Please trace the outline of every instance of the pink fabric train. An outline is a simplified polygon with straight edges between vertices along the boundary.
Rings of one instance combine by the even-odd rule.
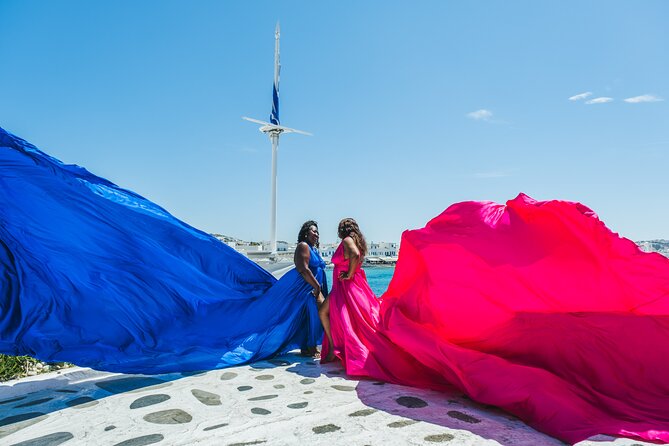
[[[453,386],[477,401],[503,408],[537,429],[568,442],[577,442],[599,433],[668,443],[669,439],[669,260],[661,255],[644,253],[631,241],[612,233],[591,210],[579,203],[560,201],[536,201],[523,194],[503,205],[489,202],[464,202],[453,205],[421,229],[404,232],[394,278],[379,304],[370,303],[370,293],[359,288],[339,297],[334,283],[331,315],[334,327],[345,330],[346,349],[335,350],[350,374],[440,390]],[[379,317],[365,315],[370,306]]]

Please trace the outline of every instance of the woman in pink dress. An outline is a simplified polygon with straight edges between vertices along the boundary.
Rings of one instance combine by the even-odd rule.
[[[429,368],[416,361],[412,354],[400,348],[380,330],[380,307],[381,300],[376,297],[368,284],[365,272],[361,266],[367,250],[365,239],[356,221],[351,218],[345,218],[338,224],[338,236],[343,240],[331,258],[334,265],[332,290],[319,311],[325,334],[321,355],[323,362],[330,362],[336,358],[340,359],[348,375],[353,376],[371,377],[395,383],[445,390],[451,388],[443,378]]]
[[[364,270],[360,267],[367,250],[366,241],[356,221],[351,218],[345,218],[338,224],[338,236],[343,240],[332,257],[334,265],[332,294],[321,307],[319,312],[326,336],[323,346],[322,357],[324,362],[329,362],[338,357],[346,364],[350,363],[354,366],[346,371],[350,374],[355,374],[355,365],[362,358],[367,356],[368,351],[361,337],[371,333],[378,322],[379,303],[368,285]],[[330,312],[334,313],[334,318],[330,318]]]

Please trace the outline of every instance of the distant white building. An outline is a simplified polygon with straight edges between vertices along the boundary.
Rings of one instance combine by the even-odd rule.
[[[396,262],[399,251],[399,247],[398,243],[392,242],[369,242],[367,245],[368,251],[365,258],[365,263],[380,264],[391,264]],[[320,244],[320,252],[325,261],[329,263],[339,245],[339,243]]]
[[[323,258],[327,261],[331,261],[331,259],[339,244],[340,243],[330,243],[326,244],[321,244],[319,248],[320,253]]]
[[[294,250],[297,244],[293,243],[289,243],[285,241],[277,241],[277,252],[295,251]]]
[[[259,243],[253,242],[245,242],[239,243],[238,241],[234,247],[235,250],[248,256],[248,252],[249,253],[263,252],[263,245]]]
[[[382,257],[397,257],[399,249],[398,243],[392,242],[372,242],[368,244],[368,251],[367,256]]]

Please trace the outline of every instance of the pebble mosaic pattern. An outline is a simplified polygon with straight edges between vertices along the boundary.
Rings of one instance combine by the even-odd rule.
[[[74,408],[78,408],[83,409],[81,408],[91,407],[99,403],[98,401],[92,398],[87,396],[83,396],[70,400],[65,403],[68,407]]]
[[[129,407],[131,409],[137,409],[157,404],[169,400],[170,396],[166,394],[155,394],[153,395],[149,395],[141,397],[132,402]]]
[[[192,416],[186,412],[180,409],[169,409],[171,410],[166,410],[147,414],[142,418],[146,421],[150,423],[161,424],[179,424],[188,423],[192,420]]]
[[[446,442],[454,439],[455,437],[454,435],[445,433],[447,434],[445,434],[429,435],[425,437],[425,440],[429,442]]]
[[[13,445],[14,446],[55,446],[74,438],[73,434],[66,432],[59,432],[50,434],[33,439],[20,442]]]
[[[190,391],[194,397],[201,403],[208,406],[221,406],[221,400],[219,395],[202,390],[198,389],[194,389]]]
[[[467,423],[477,423],[481,422],[481,420],[461,412],[457,411],[449,411],[448,410],[447,415],[453,418],[463,421]]]
[[[216,425],[207,427],[202,430],[207,431],[208,431],[216,429],[223,427],[228,426],[228,423],[222,423]]]
[[[403,396],[396,399],[396,402],[401,405],[408,408],[421,408],[429,406],[426,402],[419,398],[407,396]]]
[[[301,409],[307,407],[308,403],[309,402],[301,402],[299,403],[292,403],[287,405],[288,408],[295,409]]]
[[[403,420],[394,422],[388,424],[388,427],[393,428],[399,428],[409,426],[418,423],[418,421],[414,420]]]
[[[232,369],[168,374],[153,376],[106,374],[92,371],[89,380],[75,380],[70,384],[59,382],[57,387],[26,394],[2,391],[8,388],[0,384],[0,444],[30,446],[81,445],[112,446],[175,445],[219,445],[226,446],[307,444],[316,446],[351,445],[424,445],[445,444],[463,446],[563,446],[561,442],[537,432],[500,410],[477,404],[462,395],[417,389],[374,381],[348,378],[339,363],[322,365],[310,359],[291,354]],[[648,444],[643,442],[599,436],[595,441],[583,441],[579,446],[627,446]]]
[[[20,404],[13,407],[18,408],[29,407],[41,404],[45,402],[47,402],[53,399],[54,398],[49,397],[48,398],[44,398],[35,400]]]
[[[341,429],[340,427],[333,424],[326,424],[328,425],[317,426],[312,429],[314,433],[319,434],[334,432]]]
[[[368,416],[378,411],[374,409],[373,409],[364,409],[352,413],[347,416],[351,417],[355,417]]]
[[[122,393],[134,391],[148,387],[156,386],[166,384],[166,381],[151,377],[128,377],[124,378],[112,379],[96,382],[94,385],[111,393]]]
[[[8,404],[14,402],[20,401],[25,399],[27,397],[23,396],[21,397],[19,397],[10,399],[0,400],[0,405]]]
[[[115,444],[114,446],[143,446],[152,444],[157,443],[163,440],[164,436],[160,434],[151,434],[153,435],[148,435],[132,438]]]

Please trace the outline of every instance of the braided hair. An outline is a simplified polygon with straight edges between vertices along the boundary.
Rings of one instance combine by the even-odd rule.
[[[360,252],[360,256],[363,257],[367,254],[367,246],[365,238],[359,228],[358,224],[354,219],[350,218],[345,218],[340,221],[338,228],[338,236],[342,239],[348,236],[352,238],[357,247]]]
[[[308,244],[307,237],[309,230],[311,226],[315,226],[318,230],[318,225],[316,221],[310,220],[304,223],[301,228],[299,232],[297,241],[298,243],[305,242]],[[315,245],[316,249],[320,246],[318,241]]]

